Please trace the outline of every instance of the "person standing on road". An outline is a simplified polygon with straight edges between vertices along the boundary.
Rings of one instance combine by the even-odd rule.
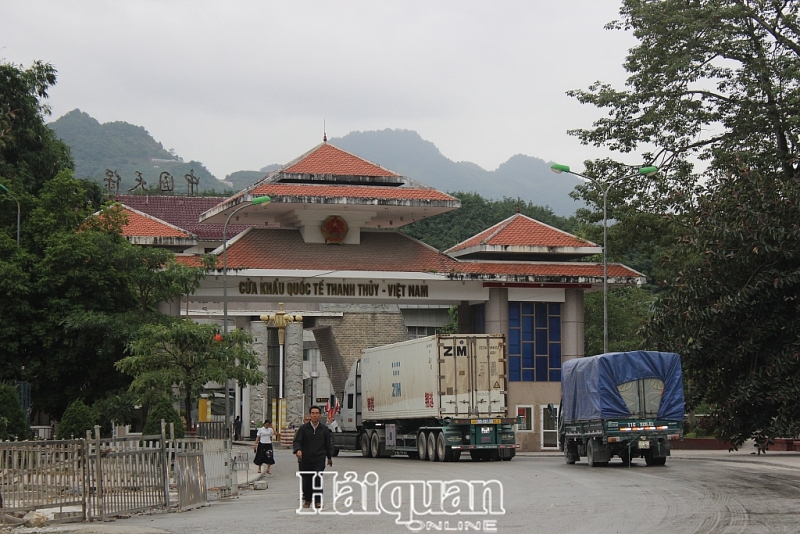
[[[254,447],[255,457],[254,462],[258,467],[258,472],[261,474],[262,464],[266,464],[267,467],[266,474],[271,475],[271,467],[275,462],[272,442],[272,438],[275,433],[270,420],[265,420],[263,426],[258,430]]]
[[[238,442],[241,438],[241,434],[242,422],[240,416],[236,415],[234,422],[234,440]]]
[[[329,428],[324,424],[319,422],[322,410],[317,406],[312,406],[309,410],[309,421],[301,426],[296,432],[293,443],[293,452],[297,457],[302,479],[303,508],[310,508],[313,499],[315,508],[322,508],[322,479],[321,472],[325,470],[326,457],[328,466],[332,466],[332,437]],[[315,485],[320,489],[314,489]]]

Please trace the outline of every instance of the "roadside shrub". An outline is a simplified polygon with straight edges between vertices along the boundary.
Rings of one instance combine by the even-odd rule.
[[[175,433],[175,438],[183,438],[185,434],[183,423],[179,414],[173,407],[171,401],[165,399],[159,401],[150,408],[143,430],[144,435],[161,435],[161,420],[163,419],[167,425],[167,438],[169,431],[169,422],[174,423]]]
[[[56,436],[57,439],[74,439],[85,438],[87,430],[92,430],[96,422],[97,418],[96,412],[90,407],[85,404],[81,399],[77,399],[70,404],[64,413],[60,422]]]
[[[7,383],[0,383],[0,440],[7,440],[12,439],[23,440],[29,438],[29,427],[26,421],[25,413],[20,405],[18,393],[16,388],[13,384]]]

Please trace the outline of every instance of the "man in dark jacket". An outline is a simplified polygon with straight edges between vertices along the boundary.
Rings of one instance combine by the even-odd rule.
[[[300,426],[295,435],[293,443],[293,452],[297,456],[302,479],[303,508],[309,508],[313,499],[316,508],[322,508],[322,477],[320,473],[324,471],[326,457],[328,466],[332,466],[332,437],[329,428],[324,424],[319,422],[322,410],[317,406],[312,406],[309,410],[310,421]]]

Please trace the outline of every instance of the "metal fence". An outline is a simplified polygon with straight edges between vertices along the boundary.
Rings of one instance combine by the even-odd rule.
[[[103,520],[108,516],[130,513],[161,507],[168,507],[170,502],[167,482],[166,441],[161,435],[86,440],[86,487],[91,489],[87,495],[86,518]]]
[[[72,514],[85,518],[86,509],[84,497],[86,445],[84,440],[64,440],[51,442],[0,442],[0,507],[4,511],[28,511],[44,508],[57,509],[53,519],[68,519]],[[5,514],[0,513],[4,524]]]
[[[218,422],[213,421],[209,422],[201,422],[197,423],[197,437],[207,439],[230,439],[231,437],[230,427],[224,422]]]
[[[56,440],[21,442],[0,442],[0,525],[6,518],[6,513],[48,510],[49,519],[64,520],[103,520],[112,516],[177,505],[183,509],[206,502],[209,489],[215,490],[218,497],[226,497],[236,493],[238,488],[230,439],[167,439],[164,432],[160,435],[100,439],[97,426],[94,438],[88,432],[86,440]]]

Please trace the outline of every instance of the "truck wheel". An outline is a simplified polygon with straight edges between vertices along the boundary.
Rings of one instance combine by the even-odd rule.
[[[427,459],[427,435],[424,431],[420,431],[417,437],[417,450],[419,459],[423,461]]]
[[[370,437],[368,432],[364,432],[361,437],[361,446],[362,456],[366,458],[372,457],[370,447]]]
[[[370,452],[372,457],[376,458],[380,457],[380,446],[379,437],[377,432],[373,432],[370,441]]]
[[[470,450],[470,456],[472,461],[481,461],[482,459],[482,455],[480,450]]]
[[[594,440],[589,440],[586,445],[587,453],[587,462],[590,467],[596,467],[604,465],[603,463],[595,461],[596,443]]]
[[[427,459],[430,461],[436,461],[438,460],[436,448],[436,432],[429,432],[427,439]]]
[[[461,454],[461,450],[454,450],[453,452],[452,450],[452,455],[451,460],[452,462],[456,462],[460,461]]]
[[[632,462],[632,457],[627,448],[624,448],[624,449],[620,451],[619,455],[621,459],[624,466],[629,467],[631,466]]]
[[[516,449],[504,449],[504,453],[503,451],[500,456],[503,461],[510,461],[515,457],[515,453]]]
[[[437,454],[438,460],[444,462],[450,462],[452,458],[452,448],[446,445],[444,434],[440,432],[437,436],[436,442]]]
[[[649,466],[662,466],[666,464],[667,456],[661,457],[653,457],[652,452],[650,451],[646,451],[644,456],[646,465]]]
[[[489,460],[492,461],[500,461],[501,457],[500,455],[500,451],[498,449],[494,449],[489,451]]]
[[[569,449],[566,445],[564,448],[564,453],[565,463],[571,465],[575,465],[576,461],[570,453]]]

